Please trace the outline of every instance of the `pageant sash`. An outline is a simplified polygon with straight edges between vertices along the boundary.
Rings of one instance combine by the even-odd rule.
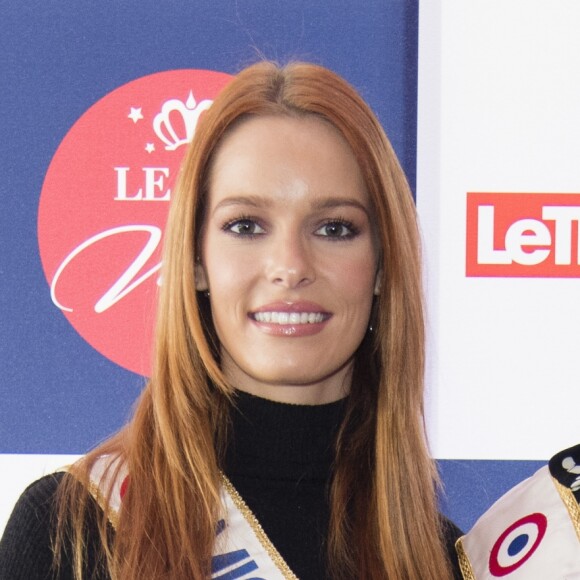
[[[217,524],[215,548],[212,560],[212,580],[298,580],[266,535],[258,521],[229,480],[223,474],[221,495],[224,514]],[[118,459],[113,460],[106,456],[97,460],[90,474],[90,492],[102,508],[107,500],[107,490],[112,489],[109,502],[111,524],[116,527],[124,493],[128,482],[127,470],[118,464]]]
[[[580,445],[560,453],[546,466],[505,494],[479,519],[469,533],[458,540],[456,546],[464,580],[494,580],[501,577],[507,580],[580,580],[580,507],[574,493],[580,486]]]

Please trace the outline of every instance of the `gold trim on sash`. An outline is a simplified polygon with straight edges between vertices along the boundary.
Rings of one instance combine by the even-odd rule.
[[[299,580],[279,553],[264,531],[261,525],[256,517],[246,504],[243,499],[225,474],[221,473],[222,485],[231,498],[235,506],[240,512],[256,536],[258,540],[272,561],[281,573],[285,580]],[[89,481],[88,491],[98,504],[108,515],[108,519],[115,530],[118,526],[119,518],[118,512],[112,507],[95,482]]]
[[[467,555],[464,548],[464,547],[460,537],[455,543],[455,547],[458,557],[459,564],[462,575],[465,580],[476,580],[471,564]]]
[[[222,483],[237,508],[241,513],[252,529],[259,541],[282,574],[286,580],[299,580],[279,553],[266,534],[258,520],[225,474],[221,473]]]
[[[563,502],[567,509],[580,542],[580,506],[571,490],[567,487],[560,484],[558,480],[552,477],[552,480]]]
[[[115,509],[111,508],[107,501],[105,497],[101,492],[98,486],[94,482],[90,481],[88,489],[90,494],[95,500],[104,513],[107,513],[107,519],[116,531],[119,521],[119,514]]]
[[[107,519],[116,531],[119,521],[119,513],[113,508],[112,508],[106,498],[101,491],[98,484],[89,479],[88,488],[89,493],[97,503],[104,513],[107,513]],[[65,472],[72,477],[73,477],[80,483],[84,485],[80,478],[76,477],[72,469],[72,465],[63,466],[59,471]]]

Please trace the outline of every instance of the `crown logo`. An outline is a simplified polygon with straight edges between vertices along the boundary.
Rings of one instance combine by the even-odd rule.
[[[173,151],[181,146],[189,143],[193,136],[201,114],[211,106],[214,101],[206,99],[197,104],[191,90],[185,103],[178,99],[171,99],[165,102],[162,107],[160,112],[155,116],[153,123],[153,128],[156,134],[165,145],[166,150]],[[172,122],[172,117],[175,121],[176,114],[181,116],[182,124],[181,133],[179,135]],[[185,136],[183,133],[183,127],[185,131]]]

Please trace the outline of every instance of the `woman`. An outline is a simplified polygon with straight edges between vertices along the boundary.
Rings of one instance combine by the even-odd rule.
[[[65,475],[39,481],[21,498],[5,534],[4,545],[19,546],[41,528],[42,538],[26,550],[50,562],[48,515],[55,497],[58,502],[55,546],[57,577],[140,578],[168,578],[437,579],[452,578],[455,568],[452,544],[460,532],[438,515],[436,498],[437,474],[426,447],[423,420],[424,337],[419,247],[414,205],[399,163],[377,119],[351,86],[325,68],[299,62],[280,69],[269,62],[248,67],[224,90],[201,121],[181,171],[167,227],[153,374],[127,428],[86,456]],[[5,563],[17,548],[3,548]],[[257,537],[256,552],[248,547]]]

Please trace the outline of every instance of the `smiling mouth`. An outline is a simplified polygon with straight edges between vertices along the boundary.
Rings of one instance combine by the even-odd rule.
[[[265,311],[263,312],[257,312],[250,315],[257,322],[282,325],[296,325],[301,324],[303,325],[321,323],[330,318],[330,314],[319,312],[281,312],[273,311],[271,312]]]

